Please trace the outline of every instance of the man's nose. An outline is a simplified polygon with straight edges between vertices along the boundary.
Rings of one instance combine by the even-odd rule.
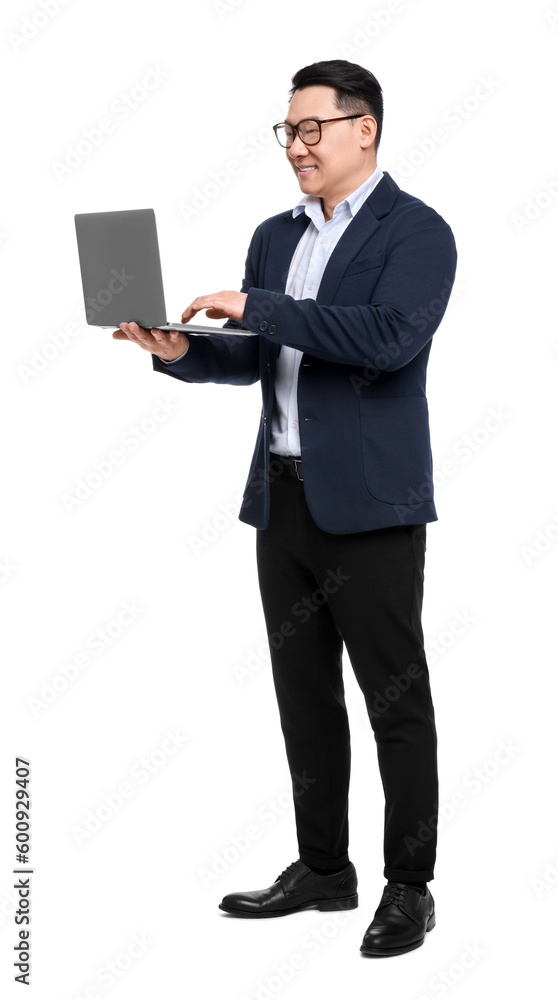
[[[293,160],[298,156],[304,155],[308,152],[308,147],[303,143],[296,131],[293,141],[291,145],[288,149],[288,154]]]

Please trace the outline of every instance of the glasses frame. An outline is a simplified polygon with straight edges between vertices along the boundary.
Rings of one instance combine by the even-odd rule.
[[[308,146],[312,146],[318,144],[322,137],[322,125],[331,122],[349,120],[364,117],[366,113],[360,113],[341,117],[323,120],[312,118],[301,119],[297,125],[292,125],[287,121],[278,123],[272,127],[280,147],[290,149],[294,141],[294,136],[290,145],[284,145],[280,142],[277,130],[282,126],[289,126],[298,137],[302,144]],[[299,128],[303,123],[308,121],[314,122],[318,125],[319,137],[315,142],[310,143],[305,141],[300,133]]]

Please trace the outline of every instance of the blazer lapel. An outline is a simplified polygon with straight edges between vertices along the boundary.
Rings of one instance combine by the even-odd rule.
[[[295,219],[289,212],[271,233],[268,253],[261,287],[265,288],[270,291],[284,293],[291,261],[297,246],[310,221],[309,217],[303,211]]]
[[[317,300],[321,304],[327,305],[331,304],[341,280],[348,266],[378,229],[380,224],[378,220],[389,213],[400,189],[388,173],[384,171],[384,175],[345,230],[338,242],[328,262],[321,280]]]

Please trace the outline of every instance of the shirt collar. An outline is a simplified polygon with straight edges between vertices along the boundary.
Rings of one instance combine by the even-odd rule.
[[[378,182],[383,178],[383,172],[378,165],[373,173],[355,190],[336,206],[333,213],[333,218],[348,210],[353,219]],[[304,211],[319,229],[325,224],[320,198],[312,195],[305,195],[295,207],[292,212],[294,219]]]

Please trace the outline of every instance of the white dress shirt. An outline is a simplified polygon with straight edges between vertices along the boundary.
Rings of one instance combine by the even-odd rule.
[[[316,299],[323,273],[333,250],[345,230],[383,176],[383,172],[378,166],[370,177],[359,187],[334,208],[332,219],[326,222],[323,214],[320,197],[305,195],[293,210],[293,218],[305,211],[311,220],[301,238],[293,255],[286,284],[285,293],[298,300],[306,298]],[[275,381],[275,403],[272,416],[270,446],[271,452],[286,455],[301,456],[298,416],[297,392],[298,374],[302,351],[282,345],[278,356]]]

